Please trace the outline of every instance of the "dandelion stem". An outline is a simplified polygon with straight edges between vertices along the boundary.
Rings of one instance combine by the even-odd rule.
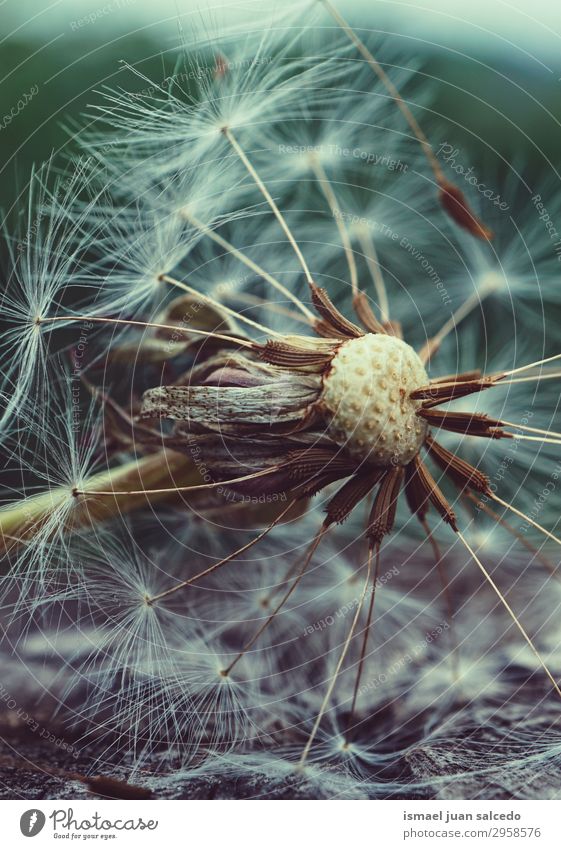
[[[555,690],[561,699],[561,689],[552,674],[530,637],[520,622],[504,596],[469,544],[460,531],[456,531],[458,536],[476,563],[486,579],[497,595],[516,626],[524,638],[551,682]]]
[[[49,491],[35,495],[0,509],[0,551],[7,551],[33,538],[57,511],[61,507],[70,501],[74,504],[74,509],[67,515],[72,527],[88,526],[123,514],[146,505],[145,490],[121,493],[115,492],[118,497],[113,502],[93,503],[86,498],[80,499],[76,497],[79,493],[69,487],[57,486]],[[93,475],[84,486],[81,494],[88,497],[90,490],[111,484],[115,486],[143,483],[154,485],[176,479],[183,481],[196,480],[197,472],[192,463],[181,453],[165,450]],[[156,497],[152,501],[160,500],[159,497],[176,490],[162,489],[156,491]]]
[[[372,566],[372,548],[370,548],[368,556],[367,575],[352,623],[344,643],[342,651],[322,703],[318,714],[299,761],[298,766],[301,770],[304,767],[320,724],[330,701],[334,688],[355,633],[371,578]]]
[[[313,283],[313,279],[311,273],[304,257],[285,219],[271,195],[255,169],[229,128],[225,127],[223,130],[224,135],[230,143],[238,155],[268,203],[290,243],[304,271],[308,283]]]
[[[316,318],[313,312],[302,303],[291,291],[265,270],[245,254],[217,233],[211,228],[189,213],[185,210],[182,210],[182,215],[185,219],[213,241],[235,257],[293,302],[306,318],[309,324],[314,324]]]

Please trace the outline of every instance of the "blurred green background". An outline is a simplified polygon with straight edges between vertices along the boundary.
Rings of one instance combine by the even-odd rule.
[[[439,117],[434,144],[445,140],[457,144],[477,157],[479,172],[500,167],[500,157],[521,164],[530,175],[548,175],[561,165],[561,4],[547,0],[521,0],[507,5],[499,0],[475,0],[470,4],[432,0],[420,3],[382,2],[342,2],[337,4],[355,25],[379,33],[389,33],[405,63],[421,64],[421,73],[434,80],[432,106]],[[178,44],[192,41],[207,13],[213,22],[252,19],[252,3],[225,2],[212,6],[185,0],[107,0],[59,0],[47,5],[39,0],[5,0],[0,5],[1,32],[0,71],[0,139],[1,209],[8,210],[27,181],[32,162],[42,163],[52,153],[73,144],[67,129],[97,98],[93,91],[106,83],[112,86],[125,84],[120,61],[130,62],[158,80],[173,71]],[[420,110],[421,120],[431,136],[431,118]],[[320,25],[330,26],[326,18],[320,18]]]

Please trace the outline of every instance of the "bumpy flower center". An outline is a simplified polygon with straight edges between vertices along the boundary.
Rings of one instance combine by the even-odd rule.
[[[329,371],[325,378],[322,404],[327,420],[329,434],[339,445],[344,445],[352,456],[360,460],[367,460],[377,466],[393,464],[405,465],[413,459],[423,443],[427,428],[426,423],[415,414],[421,402],[411,400],[410,393],[429,382],[426,371],[417,354],[408,344],[392,336],[369,334],[361,338],[353,339],[342,344],[333,360]]]

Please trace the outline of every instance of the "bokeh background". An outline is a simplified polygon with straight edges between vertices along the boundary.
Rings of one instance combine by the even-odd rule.
[[[395,0],[343,0],[338,5],[354,25],[391,37],[404,65],[417,67],[434,82],[430,106],[440,127],[446,127],[446,141],[457,144],[477,158],[479,171],[486,162],[496,171],[499,158],[524,164],[525,173],[534,176],[554,170],[561,160],[558,142],[561,117],[561,4],[553,0],[505,2],[501,0],[416,0],[408,3]],[[32,163],[42,163],[51,153],[72,147],[71,120],[86,112],[99,87],[119,85],[125,61],[158,78],[172,72],[181,40],[188,44],[207,18],[218,24],[251,19],[251,2],[197,2],[193,0],[66,0],[3,0],[0,4],[0,141],[1,209],[8,211],[28,177]],[[26,106],[13,118],[5,118],[23,97]],[[321,25],[332,26],[324,17]]]

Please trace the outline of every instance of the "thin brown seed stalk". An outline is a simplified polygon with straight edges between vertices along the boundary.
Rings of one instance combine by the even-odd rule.
[[[313,303],[317,311],[327,323],[331,327],[339,334],[342,339],[358,338],[364,335],[363,331],[356,325],[345,317],[335,306],[332,302],[327,292],[324,288],[318,286],[311,282],[310,287]]]
[[[346,726],[345,741],[345,745],[348,745],[350,735],[352,731],[352,724],[354,720],[360,685],[362,677],[368,642],[372,630],[372,626],[376,589],[376,583],[378,579],[380,560],[380,547],[378,543],[375,546],[375,568],[372,583],[371,596],[368,608],[366,623],[361,648],[358,667],[354,685],[351,706]]]
[[[425,445],[431,457],[444,472],[457,485],[462,488],[468,487],[486,495],[490,495],[490,482],[488,476],[440,444],[432,436],[427,435]]]
[[[429,141],[410,109],[395,86],[379,63],[354,30],[329,0],[321,0],[329,13],[338,24],[389,92],[421,146],[439,184],[445,183],[446,179]]]
[[[487,581],[495,592],[511,618],[529,646],[544,671],[551,682],[557,694],[561,699],[561,690],[557,682],[528,634],[489,573],[485,568],[469,544],[460,531],[457,531],[457,535],[466,548],[481,571]]]
[[[396,466],[387,470],[380,484],[370,515],[366,534],[373,543],[378,543],[392,530],[395,519],[398,498],[404,474],[404,467]]]
[[[457,529],[456,522],[456,516],[454,511],[441,491],[433,477],[426,466],[417,455],[412,462],[420,491],[424,493],[424,499],[432,504],[443,520],[455,530]]]
[[[454,380],[447,382],[437,381],[426,386],[420,387],[411,393],[410,397],[414,400],[422,400],[426,403],[422,406],[430,407],[435,405],[483,391],[495,385],[501,378],[501,376],[484,376],[480,378],[469,380]]]
[[[390,315],[389,302],[387,292],[374,242],[370,233],[367,229],[360,227],[358,238],[370,272],[376,293],[382,324],[390,322]]]
[[[561,540],[556,536],[523,512],[519,510],[511,504],[505,501],[493,492],[490,491],[486,494],[498,503],[518,516],[530,524],[546,536],[559,545],[561,545]]]
[[[500,436],[496,429],[505,423],[500,420],[491,418],[485,414],[443,410],[432,408],[423,408],[418,411],[418,415],[435,427],[454,432],[480,436]]]
[[[265,622],[261,625],[228,667],[222,671],[222,675],[226,677],[229,675],[235,666],[241,659],[252,647],[262,634],[270,625],[296,589],[308,568],[312,558],[319,545],[328,529],[326,525],[324,524],[314,539],[294,580],[290,586]]]
[[[83,315],[79,316],[71,315],[73,316],[62,316],[48,317],[37,319],[37,324],[41,325],[49,323],[64,322],[88,322],[106,324],[110,324],[120,326],[133,326],[147,328],[154,328],[168,330],[177,333],[178,329],[178,325],[171,325],[148,321],[107,317]],[[190,328],[185,332],[196,335],[208,338],[219,339],[239,345],[253,350],[257,347],[256,343],[237,337],[219,333]]]
[[[183,581],[164,591],[147,599],[147,603],[152,604],[172,595],[176,592],[193,584],[202,578],[212,573],[235,558],[244,553],[267,536],[274,527],[279,524],[296,503],[297,499],[293,499],[283,511],[255,538],[221,560],[187,580]]]
[[[465,300],[432,338],[427,341],[419,353],[420,360],[425,363],[429,360],[433,354],[437,352],[445,338],[469,315],[480,305],[486,297],[496,290],[496,285],[484,286]]]
[[[223,127],[223,133],[234,149],[266,200],[290,243],[301,265],[309,284],[314,281],[306,261],[301,250],[296,241],[286,221],[262,180],[232,132],[228,127]]]
[[[376,317],[372,309],[365,293],[360,291],[353,297],[353,307],[357,316],[367,331],[371,333],[376,333],[387,334],[387,329]]]
[[[484,503],[475,495],[471,492],[468,492],[463,495],[472,503],[482,510],[502,527],[503,527],[533,555],[550,573],[552,577],[561,582],[561,575],[558,574],[560,568],[555,565],[546,557],[507,521],[488,505]]]
[[[294,303],[306,319],[308,324],[314,324],[315,320],[314,314],[286,287],[249,257],[217,233],[211,228],[189,213],[185,209],[181,213],[184,218],[201,232],[253,271]]]
[[[236,311],[225,306],[213,298],[203,294],[195,288],[167,274],[164,274],[158,279],[197,297],[201,301],[214,307],[218,310],[258,330],[267,335],[278,336],[282,338],[284,334],[278,332],[259,323]]]
[[[176,486],[158,489],[145,489],[129,491],[105,490],[94,490],[89,488],[86,490],[76,490],[77,495],[101,496],[132,495],[153,495],[158,494],[187,492],[211,489],[216,487],[220,487],[255,479],[269,475],[286,467],[288,464],[278,464],[266,469],[224,481],[214,481],[202,484],[183,486]]]
[[[352,246],[345,223],[339,215],[334,215],[336,225],[341,238],[349,272],[353,297],[358,293],[358,275],[356,263]],[[313,170],[323,193],[332,211],[338,209],[338,204],[334,189],[321,163],[316,155],[312,154],[310,159]]]
[[[432,169],[439,188],[439,200],[443,209],[457,224],[478,238],[489,240],[493,237],[493,232],[481,222],[471,209],[464,195],[458,187],[446,179],[429,141],[407,104],[380,64],[348,23],[329,0],[322,0],[327,10],[346,34],[373,71],[381,81],[400,110],[420,145]]]
[[[269,341],[259,349],[259,357],[264,361],[271,364],[288,367],[297,368],[309,366],[328,366],[332,359],[336,349],[335,345],[333,353],[325,353],[321,351],[314,351],[302,349],[283,342]]]
[[[355,614],[341,653],[321,706],[299,761],[298,765],[299,769],[303,769],[305,765],[322,719],[326,711],[347,654],[356,630],[366,595],[370,584],[372,568],[372,549],[370,546],[368,558],[367,573],[363,588]]]
[[[340,488],[330,501],[327,508],[327,515],[326,520],[329,524],[336,523],[340,524],[346,520],[357,504],[371,492],[383,473],[382,470],[373,472],[370,469],[365,472],[356,474]]]

